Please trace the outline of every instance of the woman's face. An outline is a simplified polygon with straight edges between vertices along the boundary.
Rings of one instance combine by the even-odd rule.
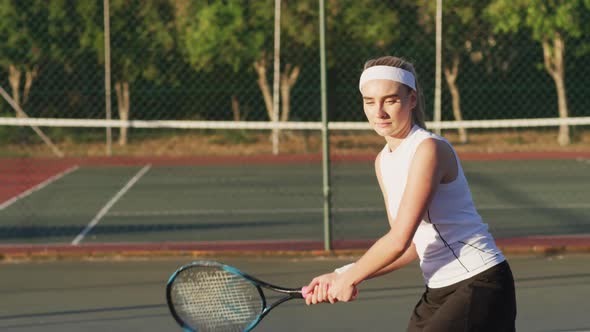
[[[364,111],[371,126],[380,136],[387,137],[399,137],[407,132],[412,125],[412,109],[416,106],[417,100],[415,91],[401,83],[388,80],[379,80],[367,81],[362,87]]]

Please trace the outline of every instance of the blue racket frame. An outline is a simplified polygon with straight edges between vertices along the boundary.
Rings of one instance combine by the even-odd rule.
[[[175,271],[168,280],[166,287],[166,297],[167,303],[172,315],[178,324],[187,332],[198,332],[184,322],[177,313],[173,305],[171,297],[171,290],[176,278],[182,271],[193,268],[200,267],[216,267],[243,278],[255,286],[259,294],[263,310],[258,315],[244,331],[245,332],[250,331],[259,324],[260,321],[273,309],[280,304],[292,299],[304,299],[301,289],[280,287],[263,281],[247,274],[234,267],[215,261],[196,261],[182,266]],[[274,302],[268,307],[266,298],[262,288],[264,288],[287,295]]]

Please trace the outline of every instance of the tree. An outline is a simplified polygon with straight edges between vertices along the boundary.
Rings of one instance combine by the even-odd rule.
[[[443,33],[442,37],[443,55],[443,71],[452,99],[453,114],[456,121],[462,121],[461,98],[459,86],[457,82],[462,61],[467,58],[475,62],[481,61],[484,50],[490,47],[494,40],[490,26],[483,18],[483,10],[486,4],[476,0],[444,0],[442,11]],[[427,33],[432,33],[435,25],[436,1],[420,0],[420,9],[422,16],[421,22]],[[468,135],[465,128],[458,128],[460,140],[463,144],[468,141]]]
[[[0,0],[0,59],[0,66],[7,68],[9,75],[8,79],[11,89],[11,97],[20,108],[24,108],[29,98],[33,84],[43,66],[51,61],[67,64],[68,60],[65,50],[75,32],[76,21],[69,16],[73,7],[70,1],[62,0],[53,0],[49,1],[39,0],[28,1],[6,0]],[[17,111],[17,117],[24,117],[25,114]]]
[[[559,117],[563,119],[569,117],[565,79],[565,46],[568,39],[573,38],[579,38],[583,32],[589,33],[587,24],[583,18],[590,9],[590,0],[554,0],[550,1],[536,0],[494,0],[486,10],[486,16],[494,26],[495,31],[505,33],[515,33],[524,28],[529,29],[533,39],[541,43],[543,51],[543,60],[544,68],[554,81],[557,95]],[[569,125],[560,125],[558,136],[558,143],[563,146],[570,143]]]
[[[180,23],[178,27],[182,42],[189,61],[196,70],[205,71],[218,66],[231,66],[235,72],[249,68],[255,71],[257,79],[256,83],[261,91],[269,120],[274,121],[271,90],[269,80],[272,56],[274,11],[274,0],[257,1],[231,0],[196,1],[176,0],[177,6],[182,6],[184,15],[177,18]],[[314,51],[314,60],[318,47],[318,0],[305,0],[289,1],[283,0],[281,7],[281,71],[280,75],[282,107],[278,121],[288,121],[290,114],[290,100],[291,92],[298,80],[308,58],[301,55],[310,51]],[[378,43],[382,46],[389,44],[399,35],[396,30],[397,18],[396,14],[381,3],[367,0],[330,1],[328,15],[329,26],[338,25],[334,30],[344,34],[333,38],[360,38],[365,45]]]
[[[43,60],[43,53],[46,34],[38,32],[46,30],[47,24],[46,18],[48,9],[43,0],[31,5],[17,1],[3,0],[0,4],[0,38],[0,65],[8,69],[12,98],[18,106],[24,107],[27,100],[34,80],[38,74],[40,64]],[[26,116],[17,111],[17,118]],[[24,73],[24,83],[22,78]]]
[[[172,53],[175,47],[174,24],[174,6],[167,0],[142,1],[138,0],[110,0],[110,16],[111,66],[117,102],[119,118],[125,121],[129,120],[131,115],[131,92],[130,88],[137,80],[144,79],[155,81],[162,80],[167,69],[163,64],[162,58]],[[90,48],[96,51],[100,62],[104,62],[104,39],[102,2],[94,1],[78,1],[78,12],[84,20],[83,32],[79,42],[82,47]],[[120,127],[119,144],[124,145],[128,143],[127,127]]]
[[[33,84],[44,66],[53,61],[67,66],[69,61],[66,50],[76,33],[77,21],[70,16],[74,7],[72,1],[64,0],[52,0],[48,1],[40,0],[25,1],[9,0],[0,0],[0,62],[0,66],[7,68],[9,84],[11,88],[11,95],[6,97],[16,113],[16,117],[28,117],[27,113],[23,110],[28,102]],[[32,126],[33,129],[42,140],[51,147],[59,157],[63,154],[37,126]]]

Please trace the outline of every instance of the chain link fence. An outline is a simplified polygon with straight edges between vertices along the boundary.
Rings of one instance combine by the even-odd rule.
[[[111,94],[112,120],[269,121],[274,120],[274,2],[270,0],[251,2],[154,1],[149,3],[113,0],[109,2],[109,25],[105,27],[104,8],[100,2],[87,3],[55,1],[21,2],[8,0],[2,4],[3,21],[1,25],[0,84],[24,113],[18,111],[5,100],[0,105],[3,118],[15,117],[81,119],[106,119],[105,95]],[[586,20],[589,9],[581,4],[562,15],[570,15],[573,27],[558,27],[538,37],[538,27],[527,25],[527,17],[522,15],[520,24],[510,27],[499,11],[520,13],[519,9],[501,8],[503,1],[479,2],[445,1],[442,13],[442,103],[440,121],[588,117],[588,103],[584,97],[589,91],[586,83],[589,44]],[[437,120],[434,107],[436,45],[435,40],[435,1],[404,1],[395,4],[364,0],[365,1],[326,1],[327,63],[329,121],[334,122],[365,122],[356,85],[365,60],[386,54],[400,55],[415,64],[426,100],[427,120]],[[318,2],[306,1],[283,2],[279,19],[281,40],[278,97],[280,101],[277,122],[316,122],[320,120]],[[104,130],[48,128],[49,137],[59,143],[65,141],[104,140]],[[140,130],[113,128],[116,140],[124,147],[130,138],[159,135]],[[0,126],[1,136],[14,143],[30,139],[30,130]],[[237,131],[221,135],[235,141],[257,142],[261,136]],[[582,128],[573,130],[564,144],[586,141]],[[109,37],[110,55],[106,68],[105,36]],[[111,77],[110,92],[105,89],[105,72]],[[467,143],[468,137],[464,129],[459,140]],[[545,19],[557,21],[550,11]],[[306,140],[316,134],[306,133]]]
[[[80,233],[79,214],[92,221],[101,202],[109,200],[107,194],[78,203],[79,211],[45,212],[20,202],[5,204],[53,175],[67,171],[80,178],[67,186],[74,203],[79,184],[95,188],[103,180],[115,188],[131,171],[121,170],[104,175],[91,167],[110,165],[134,167],[162,163],[161,178],[148,179],[141,197],[100,217],[128,226],[106,228],[96,234],[126,233],[152,234],[159,230],[180,240],[195,239],[181,235],[184,231],[207,228],[190,224],[189,218],[204,215],[238,234],[242,228],[235,225],[245,221],[262,232],[252,238],[279,236],[277,218],[302,227],[287,236],[295,238],[317,238],[322,230],[322,175],[318,163],[322,145],[320,132],[321,106],[318,2],[314,0],[281,1],[280,17],[275,16],[275,1],[127,0],[86,1],[0,0],[0,87],[4,93],[0,105],[0,147],[6,183],[18,183],[13,191],[0,192],[0,212],[13,219],[17,241],[48,232],[55,220],[68,221],[56,229],[54,239],[64,240]],[[533,151],[588,151],[590,121],[588,67],[590,56],[590,8],[580,0],[561,5],[530,0],[531,12],[506,1],[473,1],[445,0],[442,9],[441,121],[446,123],[442,132],[462,152]],[[441,128],[434,109],[436,65],[436,1],[426,1],[326,0],[327,97],[331,152],[338,156],[331,167],[335,238],[373,238],[383,230],[385,213],[371,162],[385,142],[368,129],[357,84],[365,61],[383,55],[398,55],[414,63],[426,102],[427,120],[433,129]],[[188,184],[170,192],[188,192],[203,200],[198,204],[173,195],[175,203],[165,209],[146,198],[167,181]],[[169,165],[214,164],[208,157],[235,156],[224,173],[213,166],[200,172],[180,171]],[[251,156],[270,155],[273,150],[271,129],[281,125],[278,157],[274,166],[256,167],[261,161]],[[225,201],[236,202],[235,212],[211,198],[213,194],[191,191],[200,186],[211,188],[227,185]],[[275,21],[280,20],[280,65],[275,72]],[[39,159],[61,155],[71,158],[64,164],[49,158],[44,169],[31,166]],[[211,238],[222,239],[227,234],[222,226],[210,230]],[[580,211],[570,219],[582,220],[588,208],[581,203]],[[113,146],[104,148],[108,131],[113,133]],[[580,199],[585,194],[576,188],[567,196]],[[115,122],[100,122],[107,119],[107,99]],[[483,193],[490,206],[505,206]],[[519,163],[517,168],[526,173],[530,167]],[[53,120],[88,120],[88,122],[58,122]],[[587,164],[572,163],[577,172]],[[254,184],[261,181],[271,187],[265,189]],[[174,222],[162,224],[161,215]],[[106,163],[103,155],[116,156]],[[490,217],[504,217],[502,210]],[[70,169],[74,163],[84,172]],[[104,87],[107,76],[112,84]],[[556,170],[551,164],[543,169]]]

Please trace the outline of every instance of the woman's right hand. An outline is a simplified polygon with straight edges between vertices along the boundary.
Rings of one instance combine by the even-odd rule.
[[[314,278],[304,289],[304,294],[305,300],[307,305],[320,303],[325,302],[329,302],[328,297],[328,292],[329,286],[332,282],[338,275],[334,272],[324,274]]]

